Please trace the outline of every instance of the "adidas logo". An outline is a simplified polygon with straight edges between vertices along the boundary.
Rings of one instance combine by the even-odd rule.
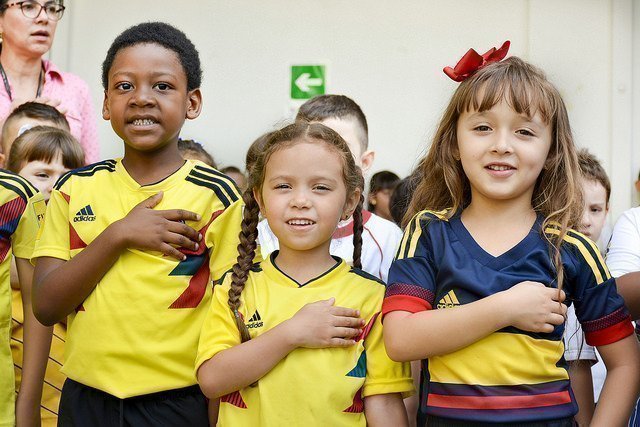
[[[90,222],[95,221],[96,217],[90,205],[86,205],[86,206],[77,212],[73,219],[73,222]]]
[[[247,324],[247,328],[251,329],[254,328],[258,328],[263,326],[263,321],[262,321],[259,313],[257,309],[249,320]]]
[[[437,308],[439,309],[452,308],[460,305],[460,303],[455,294],[453,290],[450,290],[437,304]]]

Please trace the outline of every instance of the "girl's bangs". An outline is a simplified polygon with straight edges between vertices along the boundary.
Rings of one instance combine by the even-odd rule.
[[[469,80],[468,86],[464,81],[459,89],[461,93],[456,108],[458,114],[467,111],[487,111],[503,100],[515,111],[530,118],[539,113],[544,122],[549,124],[556,113],[558,102],[556,92],[553,87],[540,76],[532,75],[514,67],[496,67],[485,73],[480,72]]]

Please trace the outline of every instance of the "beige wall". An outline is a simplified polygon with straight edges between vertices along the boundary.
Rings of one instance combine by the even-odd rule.
[[[85,78],[93,90],[97,113],[101,104],[100,64],[112,39],[125,28],[141,21],[162,20],[182,28],[200,50],[204,71],[204,109],[200,118],[184,127],[183,136],[203,141],[221,165],[242,165],[246,148],[254,138],[286,119],[292,109],[288,99],[288,67],[293,63],[318,62],[328,66],[328,92],[351,95],[362,107],[370,122],[370,142],[378,154],[373,170],[390,169],[403,176],[408,173],[424,149],[455,86],[440,70],[446,65],[452,65],[471,46],[483,51],[509,38],[512,42],[512,52],[542,67],[564,95],[578,144],[592,150],[603,162],[613,180],[612,206],[614,215],[631,206],[635,196],[630,183],[640,164],[640,150],[631,141],[640,139],[638,104],[631,95],[640,93],[631,81],[639,82],[640,0],[460,0],[455,2],[418,0],[216,0],[212,1],[122,0],[98,1],[70,0],[51,57],[62,67]],[[101,150],[103,157],[118,156],[123,150],[106,122],[100,122]]]

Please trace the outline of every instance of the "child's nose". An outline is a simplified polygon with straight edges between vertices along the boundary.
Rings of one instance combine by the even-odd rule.
[[[493,147],[493,151],[501,154],[508,153],[512,152],[511,136],[509,132],[505,131],[496,132]]]
[[[308,197],[305,192],[301,191],[298,191],[292,196],[290,204],[293,207],[300,208],[304,208],[309,207],[310,203],[310,201]]]
[[[146,106],[154,103],[154,99],[152,95],[152,90],[148,90],[144,88],[137,88],[134,92],[131,98],[131,103],[138,106]]]

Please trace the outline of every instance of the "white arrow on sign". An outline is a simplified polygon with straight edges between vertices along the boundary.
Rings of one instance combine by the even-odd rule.
[[[301,91],[305,92],[309,92],[311,86],[322,86],[322,78],[311,78],[310,73],[303,73],[295,80],[295,84]]]

